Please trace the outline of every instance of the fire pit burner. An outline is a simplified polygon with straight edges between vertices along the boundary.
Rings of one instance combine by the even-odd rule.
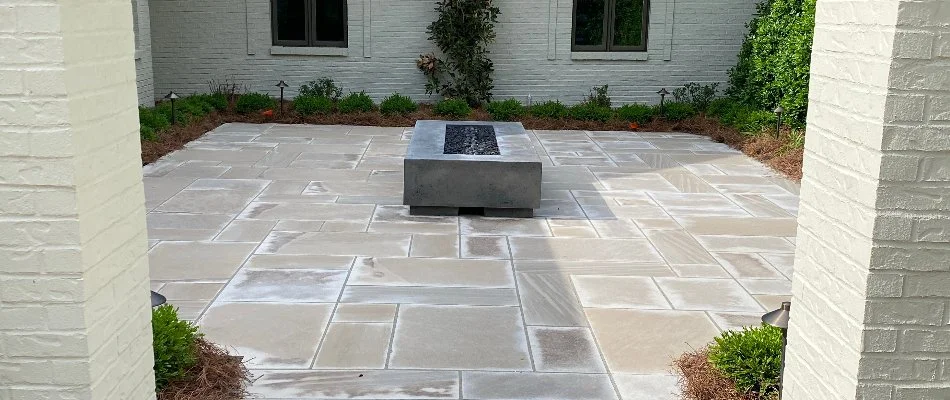
[[[443,154],[489,155],[500,155],[494,128],[489,125],[446,125],[445,140]]]

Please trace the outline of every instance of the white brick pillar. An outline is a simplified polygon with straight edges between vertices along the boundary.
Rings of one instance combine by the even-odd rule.
[[[948,320],[950,293],[950,39],[950,0],[819,0],[811,73],[811,86],[804,172],[802,188],[786,376],[785,400],[884,399],[950,399],[950,326]]]
[[[9,0],[0,2],[0,400],[43,399],[108,399],[137,400],[154,398],[143,191],[138,130],[131,4],[129,0]]]

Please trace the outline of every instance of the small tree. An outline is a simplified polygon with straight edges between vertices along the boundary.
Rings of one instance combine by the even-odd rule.
[[[462,99],[474,106],[482,102],[490,100],[493,87],[493,63],[488,56],[489,52],[488,47],[495,39],[496,35],[494,28],[500,10],[492,4],[492,0],[439,0],[436,9],[439,17],[427,27],[428,38],[435,43],[446,59],[442,60],[433,54],[422,55],[416,65],[427,77],[426,92],[429,94],[438,93],[445,97]]]

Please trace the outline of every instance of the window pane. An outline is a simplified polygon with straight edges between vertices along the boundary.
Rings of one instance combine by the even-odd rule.
[[[612,44],[618,46],[643,46],[643,26],[644,0],[616,0],[615,16],[614,35]]]
[[[342,42],[345,40],[347,19],[346,10],[346,0],[316,0],[316,17],[315,21],[316,27],[316,41]]]
[[[306,41],[306,8],[305,0],[274,0],[275,4],[277,40],[296,41]]]
[[[604,23],[605,0],[576,0],[576,6],[574,40],[575,45],[604,45],[603,33]]]

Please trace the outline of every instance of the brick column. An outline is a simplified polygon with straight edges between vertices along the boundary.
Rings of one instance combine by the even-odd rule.
[[[128,0],[11,0],[0,3],[0,399],[154,399],[144,205],[137,116],[131,4]]]
[[[793,291],[793,302],[786,375],[786,400],[883,399],[950,399],[950,326],[948,320],[950,293],[950,74],[950,0],[877,0],[863,1],[819,0],[812,62],[809,113]]]

